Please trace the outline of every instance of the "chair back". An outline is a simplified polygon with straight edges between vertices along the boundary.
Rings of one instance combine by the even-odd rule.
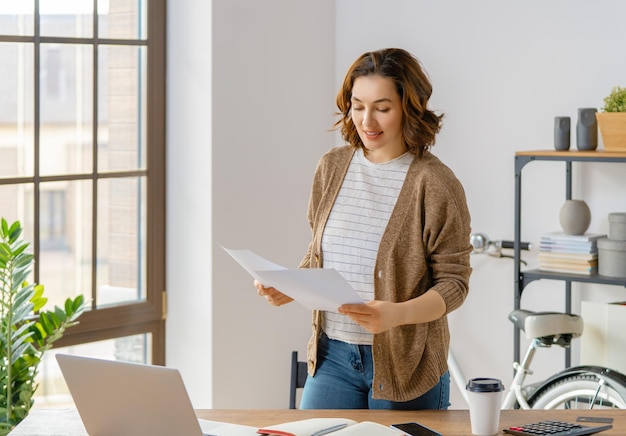
[[[289,409],[296,409],[296,402],[297,390],[303,388],[305,384],[308,370],[306,361],[298,361],[298,351],[292,351],[291,358],[291,369],[290,386]]]

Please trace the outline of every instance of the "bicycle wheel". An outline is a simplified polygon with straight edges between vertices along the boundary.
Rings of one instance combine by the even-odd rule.
[[[532,409],[604,409],[609,408],[626,409],[626,376],[606,368],[596,367],[576,367],[563,371],[550,379],[536,390],[529,398],[528,402]]]

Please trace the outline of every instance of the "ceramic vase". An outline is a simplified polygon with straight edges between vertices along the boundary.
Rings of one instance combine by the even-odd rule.
[[[591,213],[589,208],[585,201],[581,200],[574,200],[570,199],[565,202],[561,208],[560,213],[560,223],[565,233],[571,235],[581,235],[585,233],[589,226],[591,221]]]
[[[597,146],[597,141],[598,129],[596,115],[597,110],[594,108],[579,108],[578,111],[577,134],[577,148],[580,150],[596,150]]]
[[[560,151],[565,151],[570,149],[570,129],[571,121],[570,117],[564,116],[559,116],[554,118],[554,146],[555,150]]]

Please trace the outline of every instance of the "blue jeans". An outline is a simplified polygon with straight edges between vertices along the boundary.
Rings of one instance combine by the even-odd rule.
[[[371,346],[363,345],[353,345],[340,341],[330,339],[323,333],[318,343],[317,369],[314,377],[308,376],[303,392],[300,404],[300,409],[391,409],[400,410],[447,409],[449,405],[450,385],[450,377],[448,371],[443,375],[437,385],[420,397],[406,402],[372,399],[373,364]]]

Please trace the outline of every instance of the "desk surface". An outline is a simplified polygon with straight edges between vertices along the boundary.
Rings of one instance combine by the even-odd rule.
[[[467,410],[431,411],[348,410],[249,410],[196,410],[198,418],[215,421],[258,427],[316,417],[339,417],[348,418],[358,421],[373,421],[388,425],[395,423],[417,421],[442,433],[447,436],[467,436],[471,434],[470,427],[469,414]],[[11,432],[9,436],[81,436],[86,434],[75,411],[48,409],[34,409],[28,417],[15,429]],[[537,410],[506,410],[501,412],[500,429],[512,426],[549,419],[554,419],[573,422],[579,416],[598,416],[614,418],[613,429],[600,433],[599,435],[613,436],[626,434],[626,410],[559,410],[555,411]]]
[[[353,410],[196,410],[198,417],[204,419],[253,426],[264,426],[314,417],[340,417],[352,419],[356,421],[373,421],[388,425],[396,423],[417,421],[447,436],[467,436],[471,434],[468,410],[428,411]],[[614,418],[613,429],[598,434],[603,435],[626,435],[626,410],[553,410],[503,410],[501,414],[500,429],[512,426],[550,419],[574,422],[578,416],[598,416]]]

